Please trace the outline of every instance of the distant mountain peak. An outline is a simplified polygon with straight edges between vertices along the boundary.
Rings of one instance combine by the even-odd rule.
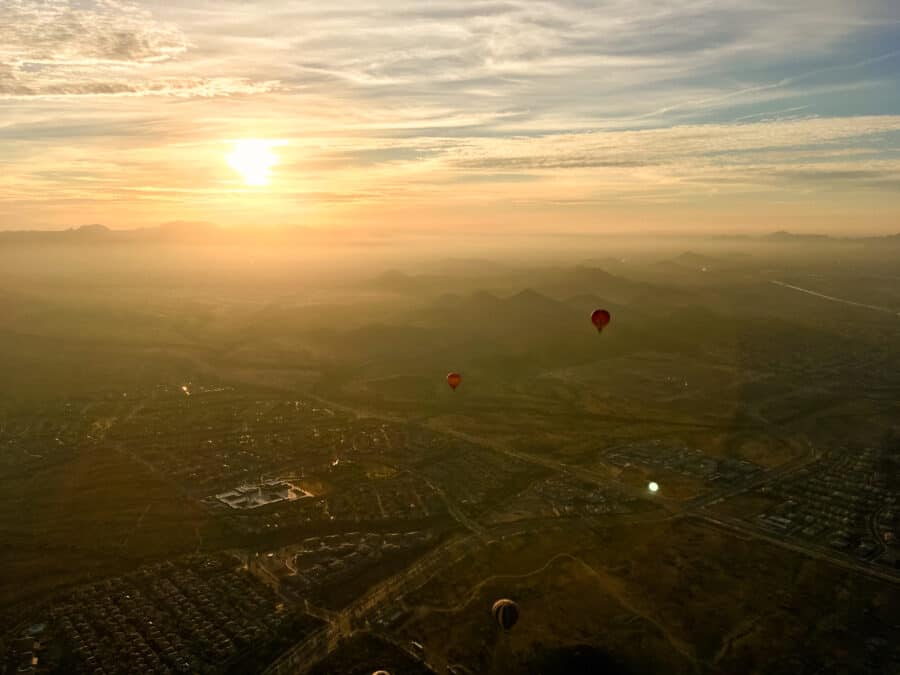
[[[818,240],[828,240],[832,238],[825,234],[809,233],[805,234],[799,233],[794,233],[784,230],[779,230],[766,236],[770,239],[786,241],[793,240],[799,241]]]
[[[548,298],[534,289],[529,287],[522,290],[509,297],[509,299],[531,300],[544,299],[548,299]]]
[[[105,239],[113,235],[113,230],[102,224],[85,224],[64,232],[69,238],[98,240]]]
[[[472,293],[469,299],[474,302],[479,303],[495,303],[499,301],[499,298],[491,292],[484,290],[479,290]]]

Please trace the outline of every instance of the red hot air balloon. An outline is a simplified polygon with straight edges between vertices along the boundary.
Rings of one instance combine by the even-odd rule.
[[[461,382],[462,377],[459,373],[455,372],[450,372],[446,377],[448,385],[454,390],[458,387]]]
[[[591,315],[591,321],[598,331],[600,332],[610,323],[611,317],[610,313],[604,309],[596,309]]]

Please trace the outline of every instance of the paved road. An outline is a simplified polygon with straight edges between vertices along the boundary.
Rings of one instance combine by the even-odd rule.
[[[774,468],[763,472],[755,477],[736,486],[710,491],[683,503],[683,512],[688,513],[697,512],[705,507],[721,500],[732,498],[781,479],[813,463],[819,459],[821,454],[815,451],[812,445],[808,445],[808,451],[805,455],[794,458]]]
[[[453,500],[449,498],[441,487],[435,485],[426,477],[410,470],[411,473],[419,478],[424,482],[440,497],[451,516],[463,527],[471,532],[478,537],[481,541],[485,543],[491,539],[485,528],[479,523],[467,515]]]
[[[675,513],[679,511],[676,503],[668,501],[660,495],[651,496],[646,489],[629,486],[616,481],[611,477],[587,468],[570,465],[551,458],[515,450],[502,442],[458,431],[430,421],[425,423],[429,428],[474,444],[489,448],[501,454],[534,466],[539,466],[581,481],[608,488],[620,494],[652,502],[670,513]]]
[[[819,560],[881,580],[900,584],[900,576],[889,569],[880,569],[873,564],[844,557],[837,554],[829,549],[806,542],[795,541],[784,536],[771,535],[740,520],[719,515],[713,515],[705,513],[692,513],[689,517],[741,535],[747,538],[759,539],[807,556]]]
[[[776,280],[771,280],[770,283],[830,301],[877,311],[900,317],[900,312],[894,309],[882,306],[868,304],[854,301],[824,294],[797,286]]]
[[[453,536],[441,545],[427,553],[405,570],[376,584],[360,597],[335,615],[325,627],[313,633],[284,654],[265,671],[265,675],[279,675],[304,673],[330,653],[335,650],[340,641],[353,635],[356,626],[375,610],[393,606],[401,596],[421,587],[439,573],[469,555],[473,546],[479,546],[476,537],[470,534]]]
[[[370,410],[359,409],[313,395],[314,399],[327,406],[345,411],[362,418],[371,418],[389,422],[420,425],[445,435],[452,436],[476,445],[489,448],[508,457],[589,483],[612,489],[621,494],[651,501],[672,514],[680,511],[676,504],[659,495],[651,497],[645,489],[624,485],[603,474],[583,467],[573,466],[551,458],[516,450],[501,441],[465,433],[442,424],[438,421],[430,419],[406,419],[395,416],[379,414]],[[470,529],[469,524],[461,523]]]

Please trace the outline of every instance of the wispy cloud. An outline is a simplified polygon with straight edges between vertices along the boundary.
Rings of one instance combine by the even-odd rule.
[[[149,13],[134,5],[116,0],[51,0],[44,2],[29,0],[6,0],[0,9],[0,52],[5,62],[25,67],[25,73],[41,70],[27,66],[74,64],[91,65],[165,61],[182,53],[188,48],[181,31],[173,25],[154,21]]]
[[[85,96],[99,97],[120,96],[139,96],[208,97],[269,92],[278,85],[273,81],[253,82],[246,78],[223,76],[197,77],[186,73],[174,75],[161,68],[164,64],[177,60],[187,52],[190,46],[182,31],[173,24],[155,20],[150,12],[132,3],[115,0],[11,0],[0,4],[0,99],[17,100],[34,97],[53,98]]]
[[[127,97],[158,96],[179,98],[233,96],[266,93],[278,90],[281,86],[278,81],[253,82],[240,78],[190,78],[168,79],[163,78],[141,83],[132,83],[125,79],[117,81],[92,81],[88,79],[80,81],[47,81],[31,86],[15,82],[0,82],[0,100],[22,100],[34,98],[53,99],[62,99],[76,97]]]
[[[455,163],[464,168],[524,168],[537,169],[602,166],[640,166],[688,161],[692,158],[718,156],[727,159],[739,158],[752,151],[818,146],[825,152],[839,143],[866,136],[900,132],[900,116],[870,116],[842,118],[789,120],[737,125],[717,124],[672,127],[652,130],[589,133],[503,139],[472,139],[456,151]]]

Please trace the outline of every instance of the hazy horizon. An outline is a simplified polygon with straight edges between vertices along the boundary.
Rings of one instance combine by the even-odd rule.
[[[341,235],[365,233],[377,238],[439,237],[452,239],[457,233],[476,238],[504,237],[509,234],[506,230],[461,226],[452,231],[434,229],[424,225],[399,229],[375,228],[356,223],[345,223],[326,225],[292,224],[284,223],[261,225],[232,224],[226,225],[209,221],[194,221],[173,220],[137,226],[126,226],[103,222],[79,223],[0,229],[0,234],[107,232],[111,234],[146,233],[200,234],[204,232],[228,234],[271,235],[294,234]],[[877,231],[853,230],[831,232],[824,228],[816,229],[765,227],[749,231],[725,228],[712,232],[689,228],[671,229],[662,227],[635,232],[624,230],[553,230],[540,229],[520,230],[519,234],[538,239],[553,237],[580,239],[618,239],[650,236],[673,240],[708,239],[763,239],[774,236],[788,236],[801,238],[822,237],[838,240],[876,238],[900,235],[900,225]]]

